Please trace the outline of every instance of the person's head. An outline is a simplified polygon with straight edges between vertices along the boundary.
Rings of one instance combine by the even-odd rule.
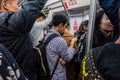
[[[63,34],[66,28],[67,28],[68,22],[68,17],[65,15],[61,13],[57,13],[53,15],[52,24],[54,29],[55,29],[61,34]]]
[[[89,21],[88,20],[84,20],[79,27],[79,30],[82,30],[84,32],[88,30],[88,23]]]
[[[109,32],[113,31],[113,26],[110,21],[109,19],[103,10],[99,10],[96,14],[95,25],[95,29],[100,29],[104,31]]]
[[[88,22],[90,21],[86,20],[83,20],[85,21],[82,21],[79,27],[79,28],[75,33],[75,35],[78,35],[82,32],[84,32],[88,30]]]
[[[44,13],[42,11],[38,16],[36,20],[36,22],[40,22],[44,20],[46,18]]]
[[[0,11],[3,12],[10,11],[11,12],[15,12],[19,10],[18,4],[18,0],[0,0]]]

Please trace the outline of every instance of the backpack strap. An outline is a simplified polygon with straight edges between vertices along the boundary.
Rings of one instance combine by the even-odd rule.
[[[56,34],[51,34],[46,40],[44,43],[44,49],[52,39],[56,37],[59,37],[59,35],[55,33]],[[59,62],[60,54],[57,60],[57,62],[56,62],[51,75],[50,74],[50,78],[52,78],[55,71]]]
[[[52,72],[51,77],[52,78],[55,71],[59,62],[59,60],[60,56],[59,56],[56,63]]]
[[[46,40],[44,43],[45,48],[51,40],[56,37],[59,37],[59,35],[55,33],[56,34],[51,34]]]

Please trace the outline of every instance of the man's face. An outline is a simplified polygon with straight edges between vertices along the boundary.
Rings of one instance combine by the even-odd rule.
[[[15,12],[19,10],[18,4],[18,0],[11,0],[9,1],[3,0],[2,3],[3,6],[6,11]]]
[[[38,18],[37,17],[36,22],[40,22],[44,20],[44,18],[42,16]]]
[[[59,27],[59,31],[61,35],[63,35],[65,30],[67,27],[67,23],[65,24],[60,24]]]

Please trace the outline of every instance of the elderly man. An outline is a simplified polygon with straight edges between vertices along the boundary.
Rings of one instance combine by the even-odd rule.
[[[29,33],[33,25],[41,10],[44,6],[47,0],[26,0],[22,6],[21,4],[21,9],[19,9],[17,3],[18,5],[18,0],[0,0],[0,43],[7,47],[12,54],[18,64],[27,78],[30,80],[38,80],[39,75],[36,69],[40,67],[36,66],[35,65],[35,61],[36,61],[34,57],[34,51],[32,45],[31,39],[30,38]]]

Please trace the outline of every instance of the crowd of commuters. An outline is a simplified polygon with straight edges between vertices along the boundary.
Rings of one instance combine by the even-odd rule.
[[[119,80],[120,71],[119,66],[120,68],[119,60],[120,62],[120,39],[119,35],[120,19],[120,0],[98,0],[100,4],[103,9],[98,10],[96,13],[95,25],[93,38],[92,45],[92,49],[90,50],[90,54],[85,55],[86,46],[86,42],[88,35],[88,26],[89,20],[86,20],[82,21],[79,27],[78,31],[77,31],[73,34],[70,33],[70,28],[69,17],[62,13],[54,13],[51,9],[47,17],[42,10],[47,1],[48,0],[27,0],[23,3],[21,5],[19,9],[18,5],[18,1],[16,0],[0,0],[0,80],[41,80],[41,76],[40,72],[41,68],[40,66],[42,61],[40,55],[35,52],[34,47],[36,47],[42,43],[40,42],[44,42],[48,40],[49,36],[53,35],[57,35],[57,37],[55,37],[45,46],[46,52],[46,57],[50,74],[54,71],[53,75],[50,80],[97,80],[95,79],[104,80]],[[49,27],[49,31],[47,33],[46,31],[47,27]],[[52,24],[51,28],[47,25]],[[58,62],[57,66],[56,67],[57,60]],[[55,67],[55,72],[54,70]]]

